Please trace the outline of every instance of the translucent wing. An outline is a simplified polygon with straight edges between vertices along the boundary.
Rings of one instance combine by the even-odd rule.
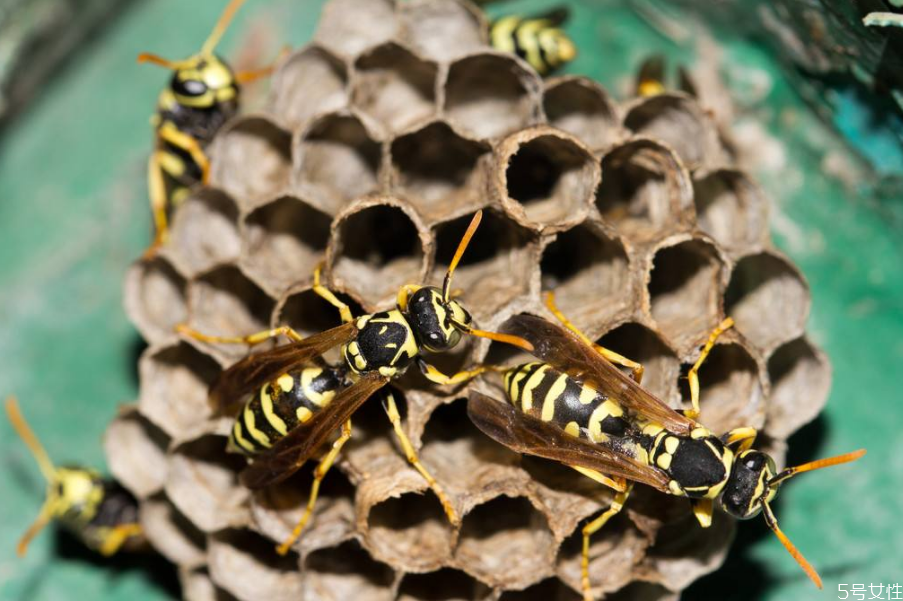
[[[571,436],[558,427],[521,412],[509,404],[496,401],[476,391],[471,391],[467,408],[469,417],[481,431],[501,444],[517,452],[554,460],[569,465],[592,469],[610,477],[619,477],[646,484],[664,492],[668,491],[668,477],[662,472],[646,465],[631,457],[617,452],[610,448]]]
[[[279,346],[271,350],[247,356],[221,373],[211,386],[209,394],[209,400],[216,413],[229,414],[239,407],[245,395],[285,373],[301,367],[317,358],[330,349],[351,340],[357,333],[357,327],[351,322],[312,336],[301,341]]]
[[[288,477],[303,465],[329,437],[334,432],[372,395],[388,383],[389,379],[372,372],[340,392],[327,406],[317,413],[307,422],[298,425],[290,431],[269,450],[255,458],[252,463],[240,474],[242,483],[252,489],[258,489],[281,481]]]
[[[502,328],[503,332],[520,336],[533,344],[535,356],[577,379],[592,386],[602,394],[610,398],[627,410],[655,421],[676,434],[688,434],[695,425],[693,421],[677,412],[624,374],[614,365],[570,332],[544,319],[530,315],[516,315],[509,319]]]

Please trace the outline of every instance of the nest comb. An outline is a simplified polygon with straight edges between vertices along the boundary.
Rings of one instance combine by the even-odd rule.
[[[518,599],[578,599],[580,523],[609,505],[610,493],[550,462],[521,458],[481,435],[466,419],[463,389],[449,391],[426,385],[415,373],[397,383],[406,404],[405,429],[464,520],[453,531],[433,494],[395,448],[389,425],[376,402],[356,413],[354,436],[328,478],[311,524],[287,558],[273,551],[299,518],[310,487],[310,469],[271,489],[253,494],[236,483],[244,459],[224,452],[229,423],[210,415],[205,392],[216,374],[246,353],[245,347],[210,346],[176,336],[172,326],[182,322],[208,334],[242,335],[284,323],[307,335],[338,325],[338,314],[310,290],[313,268],[324,259],[330,284],[358,311],[389,307],[400,284],[439,281],[473,212],[487,211],[455,279],[465,301],[483,328],[497,328],[508,316],[525,311],[549,317],[540,300],[542,289],[555,288],[560,308],[593,338],[646,365],[646,386],[673,405],[681,399],[681,370],[694,361],[709,331],[727,314],[736,320],[701,370],[703,422],[718,433],[743,424],[763,429],[765,449],[782,458],[786,437],[815,416],[825,402],[831,367],[803,331],[811,297],[802,275],[768,240],[766,197],[736,164],[725,137],[693,99],[677,93],[616,104],[599,84],[578,76],[541,80],[523,61],[488,48],[486,22],[479,11],[459,0],[333,0],[327,4],[313,42],[285,59],[275,76],[268,111],[244,115],[224,127],[212,146],[212,185],[193,194],[174,215],[171,239],[156,258],[134,264],[126,279],[126,310],[149,346],[140,360],[140,398],[110,425],[105,445],[112,472],[141,499],[141,517],[153,546],[179,566],[187,599]],[[624,512],[593,538],[591,575],[598,598],[668,600],[722,562],[732,537],[733,521],[719,513],[708,531],[698,528],[685,501],[638,489]],[[447,370],[482,360],[503,360],[507,353],[494,345],[467,341],[438,364]]]

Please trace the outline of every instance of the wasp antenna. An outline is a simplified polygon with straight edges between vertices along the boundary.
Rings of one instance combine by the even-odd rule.
[[[529,352],[534,351],[534,346],[528,341],[518,336],[476,329],[454,321],[454,325],[466,333],[471,335],[505,343],[518,347]]]
[[[151,63],[172,70],[177,70],[185,64],[185,61],[173,61],[163,58],[158,55],[151,53],[143,52],[138,55],[137,60],[138,63]]]
[[[778,484],[796,475],[806,472],[851,462],[857,460],[866,454],[866,449],[859,449],[859,450],[833,457],[821,459],[793,467],[787,468],[768,481],[769,486]]]
[[[31,541],[52,519],[52,514],[49,508],[49,505],[46,501],[38,516],[23,535],[17,543],[17,553],[19,557],[23,557],[27,552],[28,547]]]
[[[55,478],[56,470],[46,451],[40,443],[37,437],[31,429],[21,413],[15,396],[9,396],[6,400],[6,411],[9,419],[14,428],[30,450],[37,462],[42,473],[47,480],[51,481]]]
[[[822,590],[823,586],[822,580],[816,571],[778,526],[777,521],[768,503],[763,503],[764,515],[768,527],[774,532],[785,548],[798,563],[817,587]]]
[[[234,15],[244,2],[244,0],[232,0],[224,10],[210,35],[204,43],[199,54],[206,55],[212,54],[219,41],[228,27]]]
[[[482,210],[478,210],[475,214],[458,246],[445,276],[443,287],[443,297],[447,302],[450,297],[450,288],[452,275],[465,251],[469,243],[480,223],[482,218]]]

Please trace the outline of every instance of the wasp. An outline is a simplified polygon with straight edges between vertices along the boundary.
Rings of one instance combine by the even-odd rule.
[[[353,317],[349,307],[320,282],[320,267],[315,271],[313,291],[338,309],[343,325],[304,339],[288,325],[243,337],[230,338],[205,335],[181,325],[177,330],[203,342],[257,344],[276,336],[286,335],[292,342],[246,357],[224,371],[211,386],[210,399],[215,411],[228,414],[240,411],[231,432],[229,446],[251,458],[239,478],[250,489],[259,489],[284,480],[302,466],[322,446],[333,432],[340,428],[340,435],[317,465],[307,507],[289,538],[276,548],[283,555],[300,536],[313,511],[320,483],[351,436],[351,416],[366,400],[378,393],[383,399],[384,407],[408,461],[424,478],[441,503],[451,524],[460,522],[443,489],[423,465],[401,426],[400,416],[393,393],[382,389],[415,363],[426,378],[439,385],[455,385],[468,381],[487,370],[482,366],[447,376],[421,357],[423,352],[441,353],[453,349],[465,334],[505,342],[530,351],[533,345],[518,337],[476,329],[468,311],[451,294],[452,275],[480,222],[483,212],[477,212],[465,233],[448,268],[441,288],[408,284],[399,290],[395,309]],[[341,363],[334,366],[325,365],[321,356],[334,347],[340,347]],[[246,394],[257,391],[253,397],[241,406]]]
[[[135,498],[117,482],[104,478],[94,469],[77,466],[56,467],[25,420],[14,397],[6,399],[6,412],[12,425],[32,453],[47,483],[46,498],[38,516],[18,542],[17,549],[18,556],[24,556],[31,540],[51,521],[55,520],[75,535],[88,547],[106,556],[110,556],[125,548],[134,549],[143,546],[145,542],[142,528],[138,522],[138,504]]]
[[[199,52],[184,60],[172,61],[150,53],[140,53],[138,63],[151,63],[173,70],[173,75],[169,84],[159,95],[155,114],[151,120],[155,133],[155,148],[148,162],[148,187],[155,228],[154,242],[144,255],[151,256],[168,237],[168,221],[175,206],[184,200],[195,185],[208,183],[210,164],[205,149],[222,125],[238,113],[241,85],[271,74],[273,67],[235,73],[225,61],[213,52],[244,0],[231,0]]]
[[[670,89],[678,89],[694,97],[698,96],[695,82],[686,69],[682,66],[678,66],[676,73],[676,86],[669,86],[667,82],[666,61],[664,55],[656,54],[650,56],[643,61],[638,70],[634,86],[635,95],[642,98],[647,98],[665,93]]]
[[[574,59],[578,53],[574,43],[560,27],[569,17],[568,8],[560,7],[540,15],[525,17],[518,15],[506,15],[490,23],[490,42],[492,47],[500,51],[514,53],[528,62],[541,76],[545,76]]]
[[[816,571],[782,532],[770,505],[782,483],[798,474],[853,461],[865,454],[865,449],[779,471],[769,454],[752,449],[758,431],[741,426],[718,437],[695,420],[699,415],[699,382],[697,372],[719,336],[734,324],[728,317],[713,331],[688,374],[692,409],[674,410],[641,386],[643,366],[592,342],[557,309],[552,292],[545,296],[546,305],[567,328],[562,328],[539,317],[524,315],[512,317],[501,331],[531,342],[538,361],[501,369],[508,403],[498,402],[479,392],[471,391],[467,412],[478,428],[494,440],[517,452],[555,460],[616,491],[610,507],[582,528],[582,588],[585,599],[592,600],[589,573],[589,538],[622,509],[635,483],[643,483],[662,492],[690,500],[694,514],[702,527],[710,527],[715,500],[728,514],[740,519],[750,519],[761,512],[770,528],[819,589],[823,585]],[[618,366],[631,368],[629,377]]]

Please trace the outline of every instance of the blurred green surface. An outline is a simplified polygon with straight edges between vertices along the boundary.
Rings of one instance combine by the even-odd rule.
[[[127,266],[146,244],[150,229],[144,182],[145,159],[152,137],[147,120],[166,72],[133,63],[138,51],[148,50],[174,57],[190,54],[207,34],[223,3],[157,0],[136,4],[91,44],[4,133],[0,153],[0,394],[17,393],[27,416],[56,460],[103,465],[100,437],[119,403],[135,399],[138,338],[121,310],[121,279]],[[827,412],[791,440],[791,460],[801,461],[867,446],[870,454],[857,465],[800,478],[785,488],[776,509],[783,528],[821,571],[827,590],[818,593],[759,521],[740,524],[740,535],[724,569],[693,586],[684,599],[761,600],[837,599],[837,583],[903,583],[900,477],[903,472],[903,439],[897,436],[902,414],[899,371],[903,357],[903,271],[900,234],[873,199],[868,176],[840,181],[826,174],[826,156],[845,159],[853,172],[860,168],[832,134],[806,108],[766,54],[748,42],[720,36],[731,73],[762,72],[771,77],[771,89],[748,111],[784,144],[785,165],[757,174],[776,202],[772,227],[778,242],[808,276],[814,298],[809,331],[834,361],[834,385]],[[14,542],[36,512],[44,488],[33,462],[4,419],[0,421],[0,599],[31,601],[67,599],[150,600],[171,598],[172,574],[159,564],[126,558],[109,569],[67,539],[46,533],[35,541],[26,560],[14,557]],[[674,57],[692,58],[693,48],[681,48],[659,34],[620,2],[572,1],[574,17],[568,27],[583,52],[568,71],[599,78],[616,96],[623,97],[628,76],[648,52],[663,51]],[[260,56],[270,57],[284,40],[296,46],[309,39],[322,2],[318,0],[249,1],[223,43],[223,55],[233,56],[261,38],[252,31],[268,31]],[[535,9],[549,2],[522,0],[496,5],[492,10]]]

